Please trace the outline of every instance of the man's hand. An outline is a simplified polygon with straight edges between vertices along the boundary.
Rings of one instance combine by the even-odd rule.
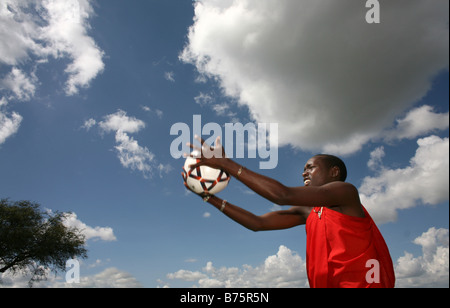
[[[181,172],[181,173],[183,180],[184,185],[188,191],[192,192],[197,195],[203,198],[204,199],[209,196],[212,196],[205,192],[201,192],[203,193],[198,194],[191,189],[187,184],[187,174],[186,176],[185,172]]]
[[[220,142],[220,137],[217,137],[214,148],[204,142],[206,141],[198,136],[195,136],[195,139],[201,143],[201,148],[194,145],[190,143],[186,144],[198,155],[190,154],[191,157],[195,157],[201,161],[196,164],[190,165],[190,170],[202,166],[206,166],[217,169],[223,169],[223,162],[225,159],[225,151],[223,147]]]

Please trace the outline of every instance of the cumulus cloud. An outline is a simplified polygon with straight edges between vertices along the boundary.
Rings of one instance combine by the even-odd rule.
[[[8,138],[17,132],[23,119],[22,116],[14,112],[12,114],[4,113],[0,108],[0,145],[3,144],[6,140]],[[1,104],[0,107],[1,109]]]
[[[400,257],[395,264],[395,270],[397,278],[397,287],[441,287],[449,287],[449,229],[437,229],[433,227],[414,240],[413,243],[422,247],[422,256],[414,257],[411,253],[405,252],[404,256]]]
[[[72,95],[78,93],[79,88],[83,88],[88,87],[90,83],[99,73],[103,71],[104,65],[102,58],[104,53],[98,47],[95,42],[87,33],[89,29],[88,18],[93,15],[93,10],[89,0],[72,0],[68,1],[54,0],[48,0],[43,2],[43,6],[47,9],[47,14],[48,26],[43,28],[43,38],[50,43],[50,50],[54,57],[67,56],[73,61],[67,66],[65,71],[69,76],[66,85],[66,95]]]
[[[180,270],[174,273],[168,273],[167,278],[171,280],[179,280],[196,283],[192,287],[215,288],[271,288],[293,287],[297,288],[308,287],[305,261],[296,253],[284,246],[280,246],[277,254],[270,256],[259,266],[243,265],[239,268],[235,267],[214,267],[212,262],[208,262],[201,271]],[[448,287],[449,281],[449,229],[442,229],[431,228],[415,239],[413,243],[422,247],[422,256],[414,257],[410,252],[405,252],[403,256],[399,257],[395,263],[396,287]],[[158,282],[165,286],[171,285],[161,280]]]
[[[30,100],[34,95],[36,87],[35,85],[36,79],[34,75],[28,76],[18,68],[13,68],[9,74],[3,78],[0,78],[0,95],[5,91],[5,96],[0,96],[0,141],[0,145],[17,132],[23,119],[21,115],[15,112],[7,112],[7,106],[10,100],[18,99],[25,101]]]
[[[95,275],[89,276],[80,276],[80,284],[68,284],[63,282],[55,283],[49,287],[56,287],[79,288],[143,288],[142,284],[133,276],[129,273],[118,269],[113,267],[106,269],[100,273]]]
[[[263,264],[255,267],[248,265],[244,265],[240,268],[232,267],[228,268],[224,267],[218,268],[214,267],[212,262],[208,262],[206,266],[200,271],[195,271],[180,270],[174,273],[168,273],[167,278],[171,280],[175,279],[192,282],[196,282],[195,287],[208,288],[258,288],[262,287],[267,288],[271,287],[275,288],[294,287],[304,287],[308,285],[305,262],[299,255],[283,245],[279,247],[277,254],[267,257]]]
[[[142,284],[133,276],[129,273],[111,266],[98,274],[87,276],[82,274],[80,277],[80,283],[66,283],[64,277],[52,275],[49,270],[47,270],[48,278],[46,281],[37,282],[33,284],[33,288],[141,288]],[[27,288],[31,276],[13,276],[9,271],[0,275],[2,282],[0,284],[0,288]]]
[[[127,134],[136,133],[146,127],[144,122],[133,117],[127,116],[126,112],[122,110],[118,110],[116,113],[105,116],[103,121],[99,122],[98,125],[103,132],[116,132],[115,137],[117,145],[115,148],[117,151],[118,157],[122,165],[126,168],[140,171],[146,178],[151,175],[152,170],[155,168],[154,155],[150,152],[148,148],[140,146],[136,140]]]
[[[0,68],[0,101],[28,101],[33,98],[40,84],[38,69],[40,65],[45,65],[51,59],[64,59],[69,61],[64,71],[67,77],[64,88],[66,95],[73,95],[78,93],[79,89],[88,87],[93,79],[104,70],[103,52],[88,33],[90,29],[89,20],[94,13],[90,0],[2,0],[0,4]],[[18,130],[22,120],[21,116],[13,111],[10,115],[0,109],[0,145]],[[6,104],[2,103],[3,108]]]
[[[0,62],[9,65],[16,65],[20,62],[29,58],[29,53],[41,53],[38,51],[42,48],[36,40],[39,35],[38,27],[35,26],[37,22],[31,15],[26,13],[25,9],[33,4],[31,0],[23,0],[17,1],[9,0],[5,0],[0,3]]]
[[[87,131],[88,131],[97,124],[96,120],[91,118],[91,119],[86,120],[82,126],[80,127],[86,130]]]
[[[449,192],[449,139],[435,136],[431,136],[417,140],[418,147],[414,156],[410,161],[410,165],[404,168],[391,169],[383,165],[381,159],[384,155],[384,151],[378,149],[373,152],[371,156],[371,161],[373,165],[377,167],[379,171],[376,176],[364,178],[362,184],[359,189],[362,202],[377,222],[382,223],[396,221],[397,217],[397,211],[404,209],[411,208],[420,204],[435,205],[448,200]]]
[[[103,57],[103,52],[88,34],[90,27],[88,20],[94,13],[90,0],[46,0],[42,1],[32,0],[4,0],[0,6],[0,60],[3,64],[16,66],[31,61],[31,57],[37,57],[37,63],[45,63],[50,57],[57,58],[66,58],[71,60],[64,72],[68,75],[65,90],[67,95],[75,94],[82,88],[87,87],[90,83],[104,68]]]
[[[382,146],[380,147],[379,147],[370,153],[370,159],[367,164],[367,165],[370,169],[374,171],[379,169],[383,167],[382,159],[385,155],[384,147]]]
[[[280,126],[280,146],[290,144],[301,149],[347,154],[357,151],[367,142],[381,135],[386,127],[391,126],[397,116],[408,109],[429,91],[432,78],[442,69],[448,68],[449,37],[448,26],[448,1],[434,0],[427,2],[416,0],[386,1],[382,3],[382,23],[374,25],[364,21],[367,9],[360,0],[329,1],[289,0],[283,1],[269,0],[265,1],[255,0],[232,1],[228,0],[198,0],[195,4],[195,19],[188,35],[188,43],[179,58],[188,63],[192,63],[202,75],[217,79],[225,94],[236,99],[242,105],[246,105],[255,121],[266,123],[278,122]]]
[[[65,220],[64,225],[68,227],[72,227],[76,228],[81,231],[86,238],[86,240],[94,239],[95,240],[112,241],[116,241],[117,239],[114,234],[113,229],[109,227],[98,227],[100,226],[93,227],[86,225],[84,222],[80,221],[75,213],[70,213],[72,214],[67,215]]]
[[[157,162],[154,154],[146,147],[139,145],[138,141],[133,138],[129,134],[137,133],[146,127],[146,125],[143,121],[136,118],[128,116],[126,112],[120,109],[115,113],[105,116],[102,121],[98,122],[92,118],[85,121],[81,127],[88,131],[93,127],[97,125],[102,133],[109,133],[114,132],[116,144],[115,148],[120,162],[123,167],[141,172],[145,178],[150,178],[155,172],[159,172],[160,178],[164,174],[169,173],[173,168],[169,165],[165,165]]]
[[[33,72],[30,76],[26,76],[24,72],[19,69],[14,67],[8,75],[0,81],[0,90],[6,90],[12,93],[9,97],[9,99],[16,99],[22,101],[28,101],[34,96],[36,89],[36,85],[37,79]]]
[[[145,128],[145,123],[142,121],[134,117],[128,117],[126,112],[122,110],[118,110],[116,113],[105,116],[103,121],[99,122],[99,127],[105,132],[120,131],[124,133],[136,133]]]
[[[118,130],[116,134],[116,141],[117,145],[115,148],[118,153],[118,157],[121,163],[125,168],[129,168],[133,170],[138,170],[143,173],[144,177],[147,177],[152,171],[154,167],[154,154],[149,151],[148,148],[140,146],[137,141],[132,138],[122,131]]]
[[[404,118],[396,120],[396,128],[386,131],[384,138],[387,142],[404,139],[413,139],[419,136],[425,135],[437,130],[444,130],[449,128],[449,112],[445,113],[435,113],[432,106],[424,105],[408,112]]]

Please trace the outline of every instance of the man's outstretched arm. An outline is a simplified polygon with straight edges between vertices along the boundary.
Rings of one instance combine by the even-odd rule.
[[[286,229],[301,225],[306,223],[306,219],[302,212],[298,207],[294,207],[288,210],[271,212],[260,216],[254,214],[215,196],[210,196],[203,199],[224,213],[228,217],[246,228],[255,232],[261,231],[278,230]]]

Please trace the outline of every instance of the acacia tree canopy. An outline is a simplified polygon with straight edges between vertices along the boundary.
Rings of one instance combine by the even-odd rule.
[[[33,282],[45,279],[48,272],[57,272],[65,270],[67,260],[77,258],[87,258],[87,251],[85,247],[85,237],[78,228],[64,226],[64,220],[69,213],[42,211],[39,204],[28,201],[21,201],[13,202],[6,199],[0,199],[0,274],[9,271],[13,274],[27,274],[31,272],[32,277],[28,285],[32,286]]]

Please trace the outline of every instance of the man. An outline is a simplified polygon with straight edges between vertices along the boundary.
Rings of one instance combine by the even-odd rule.
[[[394,287],[395,276],[389,251],[381,234],[369,214],[361,204],[357,190],[352,184],[346,183],[347,170],[341,159],[331,155],[317,155],[308,160],[303,170],[304,187],[287,187],[275,180],[254,172],[225,157],[225,153],[217,138],[216,149],[205,145],[203,140],[199,138],[203,148],[188,145],[202,154],[199,162],[190,168],[196,168],[203,165],[223,170],[233,176],[261,196],[278,205],[291,205],[288,210],[272,212],[258,216],[215,196],[202,194],[203,200],[210,203],[230,218],[247,228],[254,231],[280,230],[306,224],[307,240],[306,260],[309,283],[311,288],[342,287],[358,288],[367,287]],[[210,155],[213,151],[217,155]]]

